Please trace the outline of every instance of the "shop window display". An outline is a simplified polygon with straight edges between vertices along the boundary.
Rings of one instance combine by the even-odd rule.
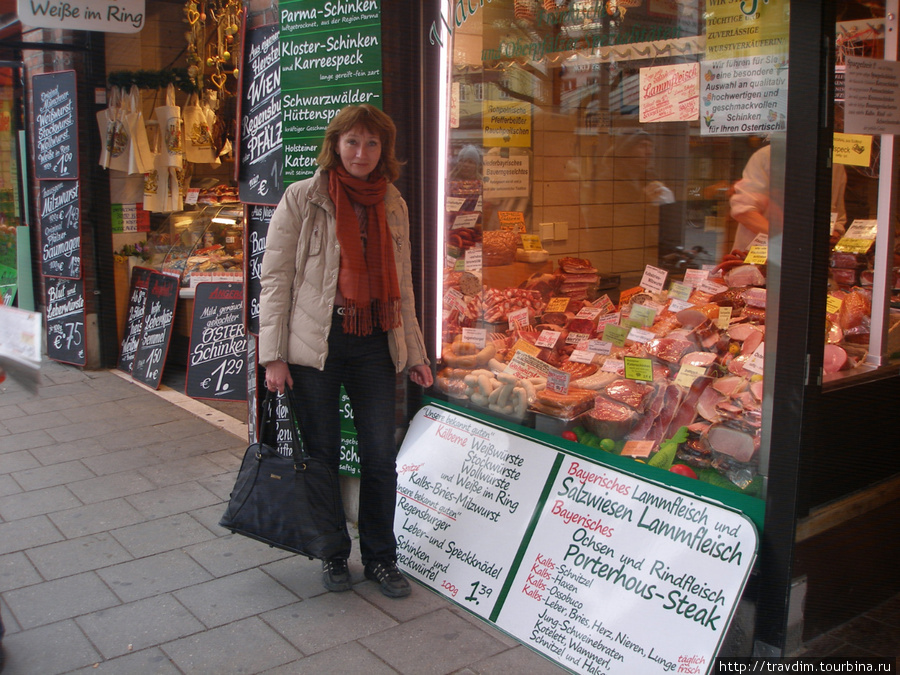
[[[744,3],[662,2],[626,3],[564,0],[483,3],[457,22],[448,41],[445,186],[440,198],[443,223],[440,353],[437,386],[449,399],[483,413],[569,437],[598,452],[612,452],[667,469],[682,464],[701,480],[761,496],[761,433],[767,293],[768,240],[782,232],[787,104],[789,2],[768,2],[752,14],[742,14]],[[838,368],[848,370],[868,362],[868,337],[846,328],[825,353],[840,349],[847,355]],[[859,328],[869,292],[855,282],[842,292]],[[863,280],[863,258],[854,257],[854,282]],[[765,179],[765,194],[755,191],[754,171]],[[734,24],[757,38],[737,40]],[[835,168],[834,191],[847,193]],[[832,261],[844,260],[838,244]],[[837,335],[833,315],[828,329]]]

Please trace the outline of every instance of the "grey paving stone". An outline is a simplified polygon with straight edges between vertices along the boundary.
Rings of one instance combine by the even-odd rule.
[[[46,413],[26,414],[16,419],[8,419],[4,421],[4,426],[12,433],[16,434],[33,430],[43,429],[48,430],[58,427],[63,427],[71,422],[57,412],[44,412]]]
[[[502,675],[508,673],[528,673],[528,675],[559,675],[570,672],[534,651],[520,645],[483,660],[472,665],[472,670],[480,675]]]
[[[71,619],[61,622],[7,635],[3,641],[7,659],[4,675],[47,675],[63,673],[95,663],[100,660],[100,655],[92,646],[79,627]]]
[[[70,423],[63,427],[50,428],[46,432],[61,442],[89,438],[94,438],[128,427],[131,423],[127,416],[123,415],[119,417],[110,417],[103,420],[94,420],[77,423]]]
[[[31,518],[17,520],[7,523],[0,523],[0,555],[17,551],[21,551],[64,539],[62,535],[52,522],[45,516],[36,516]]]
[[[298,598],[259,569],[252,569],[196,585],[175,592],[172,594],[208,627],[218,626],[255,615],[296,602]]]
[[[217,537],[227,536],[228,531],[218,525],[219,522],[226,508],[226,504],[224,503],[214,504],[203,508],[190,511],[189,514]]]
[[[102,580],[92,572],[88,572],[38,584],[7,592],[4,599],[24,630],[70,618],[120,604],[120,600],[113,594]]]
[[[410,578],[412,592],[407,601],[399,602],[382,594],[379,585],[373,582],[366,581],[355,586],[354,591],[399,622],[404,622],[442,608],[449,608],[453,606],[450,601]]]
[[[257,673],[298,659],[303,655],[258,618],[254,617],[233,623],[163,645],[162,649],[184,673],[206,673],[210,674],[229,673]]]
[[[105,476],[101,476],[67,484],[67,486],[83,503],[88,504],[126,496],[143,492],[154,489],[155,485],[137,470],[129,470]]]
[[[0,556],[0,592],[3,592],[38,583],[43,580],[34,567],[22,551]]]
[[[181,672],[160,649],[155,647],[136,652],[132,652],[124,656],[106,660],[82,669],[72,671],[67,675],[181,675]]]
[[[131,649],[138,650],[159,645],[203,630],[204,626],[171,595],[166,594],[99,611],[79,617],[76,621],[105,658],[126,655]]]
[[[271,576],[299,597],[305,599],[317,596],[327,592],[322,585],[322,563],[317,560],[313,560],[300,556],[291,556],[262,566],[261,569]],[[351,556],[349,563],[352,582],[359,583],[363,578],[362,570],[357,556],[356,560]]]
[[[160,459],[143,447],[136,447],[116,452],[111,452],[96,456],[85,458],[82,462],[98,476],[111,474],[129,470],[133,470],[158,463]]]
[[[312,654],[329,649],[339,644],[379,633],[397,625],[391,618],[352,592],[328,593],[266,613],[260,616],[295,646],[306,654]]]
[[[131,602],[176,590],[211,580],[212,576],[191,558],[181,551],[173,550],[117,565],[96,572],[120,599],[126,602]]]
[[[4,497],[0,497],[0,517],[7,521],[39,515],[46,514],[77,507],[83,504],[64,484],[52,487],[40,489]]]
[[[216,536],[187,514],[184,513],[148,521],[142,519],[134,525],[114,530],[111,533],[136,559],[206,541],[212,539]]]
[[[155,443],[159,440],[152,430],[152,425],[140,425],[136,424],[129,427],[129,428],[105,434],[96,438],[96,442],[106,451],[117,451],[143,449],[147,446]]]
[[[6,605],[6,604],[0,597],[0,610],[4,618],[4,627],[6,635],[10,635],[21,630],[15,617]]]
[[[95,404],[88,407],[82,405],[76,409],[66,409],[61,411],[61,417],[70,423],[75,424],[82,424],[88,422],[105,422],[110,419],[131,418],[131,414],[116,401],[106,401],[106,402]]]
[[[155,465],[142,468],[138,471],[158,487],[164,487],[195,480],[203,479],[223,473],[222,467],[200,456],[196,456],[169,462],[161,462]]]
[[[225,470],[233,472],[236,474],[240,467],[246,448],[245,446],[237,447],[236,447],[209,453],[206,458],[216,463]]]
[[[86,571],[97,570],[132,559],[128,552],[115,541],[111,535],[105,533],[92,535],[29,549],[26,554],[45,579],[55,579]]]
[[[466,666],[483,660],[506,649],[504,645],[486,634],[446,609],[442,609],[398,625],[375,636],[360,638],[360,642],[401,673],[417,673],[421,675],[441,675],[454,672]]]
[[[130,503],[148,519],[159,518],[199,508],[220,502],[218,497],[200,486],[194,481],[157,489],[151,492],[130,496],[126,498]]]
[[[318,675],[326,673],[359,673],[367,675],[394,675],[398,672],[385,663],[378,657],[360,645],[356,642],[350,642],[278,667],[267,671],[260,675]],[[521,675],[526,671],[519,671],[514,675]]]
[[[162,460],[176,460],[191,456],[202,455],[220,451],[234,447],[236,437],[225,431],[215,429],[204,423],[206,432],[201,435],[192,436],[160,441],[152,445],[148,445],[147,449],[151,451]]]
[[[0,476],[0,496],[4,496],[21,493],[23,489],[14,480],[11,476],[4,474]]]
[[[113,499],[50,514],[50,518],[65,535],[69,539],[106,531],[140,522],[144,520],[143,516],[127,502],[123,499]]]
[[[223,503],[227,502],[234,487],[236,476],[234,472],[229,471],[198,480],[199,484],[217,496]],[[220,467],[219,471],[223,471]]]
[[[69,409],[81,406],[82,404],[76,397],[68,396],[62,396],[48,399],[38,398],[20,403],[19,406],[26,415],[33,415]],[[2,419],[2,412],[0,412],[0,419]]]
[[[94,477],[94,473],[79,461],[68,462],[14,472],[11,476],[26,490],[31,490],[65,484],[69,482]]]
[[[179,440],[201,436],[215,429],[212,425],[193,415],[189,415],[183,419],[178,419],[154,425],[153,429],[159,437],[169,440]]]
[[[71,396],[76,398],[84,404],[85,397],[93,393],[93,389],[88,385],[85,378],[64,383],[56,383],[51,379],[48,378],[47,382],[40,387],[40,398],[47,399],[65,396]]]
[[[31,454],[44,466],[77,460],[102,454],[107,451],[98,443],[97,439],[85,439],[71,440],[45,447],[32,449]]]
[[[6,402],[5,396],[4,398],[0,398],[0,422],[3,422],[8,419],[17,419],[27,413],[23,406],[30,402],[24,401],[17,405]]]
[[[38,468],[42,465],[37,460],[32,451],[28,450],[21,450],[10,452],[2,455],[2,461],[0,461],[0,474],[5,475],[9,475],[15,472],[22,471],[34,468]]]
[[[239,535],[228,535],[184,548],[185,552],[216,577],[224,576],[284,558],[297,558],[294,554],[274,548]]]

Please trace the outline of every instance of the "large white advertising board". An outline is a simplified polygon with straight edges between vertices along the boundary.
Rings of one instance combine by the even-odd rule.
[[[400,452],[397,517],[398,561],[408,574],[574,673],[709,673],[755,559],[758,542],[755,525],[744,515],[713,502],[590,461],[434,403],[423,408],[414,418]]]

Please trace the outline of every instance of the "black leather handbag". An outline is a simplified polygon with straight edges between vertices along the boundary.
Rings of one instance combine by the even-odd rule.
[[[292,457],[277,453],[275,439],[277,396],[267,391],[263,406],[260,434],[261,442],[252,444],[247,448],[226,510],[218,525],[231,531],[279,548],[312,558],[325,559],[348,556],[351,546],[343,510],[337,473],[323,461],[309,456],[301,445],[290,389],[285,387],[290,424],[287,432],[292,449]]]

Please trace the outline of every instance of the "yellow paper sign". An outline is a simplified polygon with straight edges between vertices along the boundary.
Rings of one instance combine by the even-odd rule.
[[[539,251],[543,250],[541,240],[538,235],[530,234],[522,234],[521,236],[522,246],[525,251]]]
[[[744,261],[747,264],[753,264],[762,265],[766,264],[767,256],[767,246],[751,246]]]
[[[519,339],[513,347],[513,352],[517,351],[521,351],[532,356],[536,356],[540,353],[540,349],[534,345],[524,340]]]
[[[835,295],[828,294],[826,302],[826,312],[829,314],[836,314],[839,312],[843,302],[840,298],[833,296]]]
[[[525,224],[524,215],[522,212],[514,211],[500,211],[497,213],[501,231],[502,230],[507,230],[519,233],[525,233]]]
[[[687,364],[681,365],[681,367],[674,381],[675,384],[686,388],[690,388],[695,380],[699,377],[705,375],[706,371],[705,367]]]
[[[565,297],[554,297],[549,300],[545,310],[545,312],[565,312],[571,298]]]
[[[619,347],[624,346],[629,330],[628,328],[611,324],[608,324],[604,326],[602,337],[603,341],[609,342]]]
[[[624,367],[624,377],[627,379],[639,380],[649,382],[653,380],[652,365],[652,360],[647,358],[631,357],[623,357]]]
[[[874,240],[864,239],[854,239],[844,237],[835,246],[835,251],[860,254],[866,254],[874,243]]]
[[[871,154],[873,139],[872,135],[833,133],[833,162],[847,165],[868,167],[871,162]]]
[[[532,112],[530,103],[519,101],[513,101],[491,100],[483,100],[482,112],[483,128],[483,145],[490,147],[531,147],[531,128]]]

